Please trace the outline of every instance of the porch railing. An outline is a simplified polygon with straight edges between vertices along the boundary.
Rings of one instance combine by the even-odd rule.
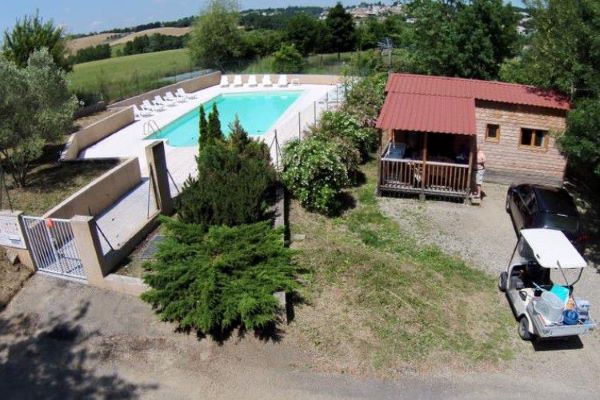
[[[468,165],[442,162],[427,161],[407,159],[395,159],[382,157],[380,161],[380,170],[379,189],[400,192],[423,194],[429,194],[445,196],[467,196],[470,191],[470,171]]]

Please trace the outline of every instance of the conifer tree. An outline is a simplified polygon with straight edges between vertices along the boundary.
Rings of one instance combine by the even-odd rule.
[[[223,135],[219,118],[219,114],[218,109],[216,104],[214,104],[212,110],[209,115],[208,120],[208,127],[209,137],[216,140],[223,139]]]
[[[203,105],[201,105],[199,109],[199,145],[201,146],[206,143],[206,139],[209,133],[208,130],[208,123],[206,118],[206,114]]]

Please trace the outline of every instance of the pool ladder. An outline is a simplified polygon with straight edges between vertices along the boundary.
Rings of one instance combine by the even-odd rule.
[[[151,135],[155,133],[160,133],[161,130],[155,120],[151,119],[147,121],[146,121],[143,126],[143,137],[146,138]]]

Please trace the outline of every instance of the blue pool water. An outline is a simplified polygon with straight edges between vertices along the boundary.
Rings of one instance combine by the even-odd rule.
[[[233,122],[237,113],[242,125],[249,135],[255,136],[264,134],[302,93],[301,91],[290,91],[278,92],[261,92],[226,94],[220,95],[203,104],[207,115],[212,109],[214,104],[217,104],[222,130],[226,136],[229,131],[229,124]],[[169,145],[177,147],[194,146],[198,144],[199,112],[197,108],[170,123],[158,132],[147,137],[147,139],[167,139]]]

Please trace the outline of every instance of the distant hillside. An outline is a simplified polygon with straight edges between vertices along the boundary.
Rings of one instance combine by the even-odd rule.
[[[108,44],[112,46],[124,44],[129,41],[132,41],[135,37],[157,33],[170,36],[183,36],[191,31],[191,27],[183,27],[179,28],[175,27],[163,27],[159,28],[154,28],[132,33],[116,33],[112,32],[77,38],[68,41],[67,44],[68,49],[73,53],[80,49],[92,46],[96,46],[102,44]]]
[[[157,33],[169,36],[182,36],[192,31],[192,27],[182,27],[178,28],[174,27],[163,27],[161,28],[155,28],[133,33],[129,34],[118,39],[110,42],[111,46],[122,44],[124,44],[129,41],[130,41],[139,36],[147,35],[149,36],[153,34]]]
[[[74,53],[81,49],[106,43],[107,43],[111,40],[109,38],[113,37],[117,34],[110,32],[112,33],[104,33],[68,40],[67,44],[67,48],[73,53]]]

